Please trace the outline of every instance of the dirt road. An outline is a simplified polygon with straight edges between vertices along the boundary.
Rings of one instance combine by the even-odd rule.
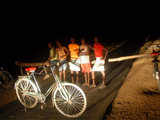
[[[107,115],[107,120],[160,120],[160,93],[158,93],[157,88],[156,80],[153,77],[153,67],[152,58],[143,58],[135,61],[123,85],[119,91],[118,95],[114,102],[112,106],[112,111],[108,117]]]

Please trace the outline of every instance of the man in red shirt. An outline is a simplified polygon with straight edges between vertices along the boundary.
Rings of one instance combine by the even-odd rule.
[[[93,80],[92,85],[92,87],[96,87],[95,80],[95,72],[101,72],[102,76],[102,86],[101,84],[100,88],[104,88],[105,86],[105,70],[104,66],[106,57],[108,55],[108,51],[102,44],[98,42],[98,38],[96,37],[94,37],[94,45],[93,47],[96,60],[95,61],[94,65],[92,69],[92,82]],[[105,55],[102,54],[105,53]]]

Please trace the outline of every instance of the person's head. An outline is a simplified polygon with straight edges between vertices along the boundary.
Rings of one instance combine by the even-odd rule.
[[[53,46],[52,42],[49,42],[48,44],[48,48],[52,48]]]
[[[72,42],[70,43],[75,43],[75,38],[73,37],[71,37],[70,41]]]
[[[84,38],[81,39],[81,44],[85,44],[86,43]]]
[[[61,44],[57,39],[56,43],[57,47],[61,47],[62,45]]]
[[[99,40],[98,37],[94,37],[94,39],[93,39],[96,44]]]

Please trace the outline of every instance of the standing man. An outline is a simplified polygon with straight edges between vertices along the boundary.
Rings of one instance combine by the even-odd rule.
[[[50,60],[44,63],[47,65],[51,64],[49,65],[53,66],[56,65],[58,61],[58,56],[55,46],[54,47],[52,42],[49,42],[48,45],[49,51],[49,55],[48,60]],[[45,70],[46,74],[43,79],[44,80],[48,79],[49,77],[49,76]]]
[[[54,47],[52,42],[51,42],[49,43],[48,44],[48,48],[50,49],[49,52],[49,56],[48,60],[50,60],[51,65],[56,65],[58,61],[58,56],[55,46]]]
[[[82,40],[81,38],[80,52],[80,58],[81,68],[85,78],[85,83],[83,84],[89,87],[90,85],[90,76],[91,68],[89,54],[89,48],[85,41],[84,37]]]
[[[70,52],[70,56],[71,62],[69,62],[69,63],[71,74],[72,83],[74,83],[75,82],[74,79],[74,72],[76,72],[76,82],[77,84],[79,81],[79,73],[80,69],[79,56],[79,45],[75,43],[75,38],[71,38],[70,42],[71,40],[71,42],[68,46]]]
[[[59,70],[59,74],[61,81],[63,79],[65,82],[66,78],[66,71],[67,65],[66,61],[67,57],[69,54],[69,52],[67,48],[61,45],[62,44],[58,41],[56,41],[57,49],[56,48],[57,51],[60,64]]]
[[[94,65],[92,69],[92,82],[93,80],[92,85],[92,87],[96,87],[95,80],[95,72],[101,72],[102,76],[102,86],[101,84],[100,88],[104,88],[105,86],[105,70],[104,66],[106,57],[108,54],[108,50],[105,48],[104,47],[100,42],[99,44],[98,37],[94,37],[94,46],[93,46],[95,58],[96,58]],[[102,54],[105,53],[105,55]]]

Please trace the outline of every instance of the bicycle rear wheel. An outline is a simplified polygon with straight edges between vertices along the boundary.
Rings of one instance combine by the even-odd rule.
[[[38,101],[38,98],[33,95],[26,94],[28,93],[26,92],[30,93],[35,94],[38,92],[36,87],[35,85],[31,80],[27,79],[20,79],[16,82],[15,87],[15,88],[18,99],[22,105],[23,105],[27,108],[33,108],[37,105]]]
[[[75,118],[80,116],[81,115],[82,115],[86,108],[87,104],[85,93],[83,92],[81,88],[80,89],[77,85],[70,83],[62,83],[63,88],[61,88],[57,87],[57,88],[54,93],[54,95],[52,92],[52,99],[53,105],[55,104],[56,109],[62,114],[67,117]],[[62,94],[65,94],[62,89],[65,89],[66,93],[66,95],[67,95],[69,99],[68,100],[63,98]]]

